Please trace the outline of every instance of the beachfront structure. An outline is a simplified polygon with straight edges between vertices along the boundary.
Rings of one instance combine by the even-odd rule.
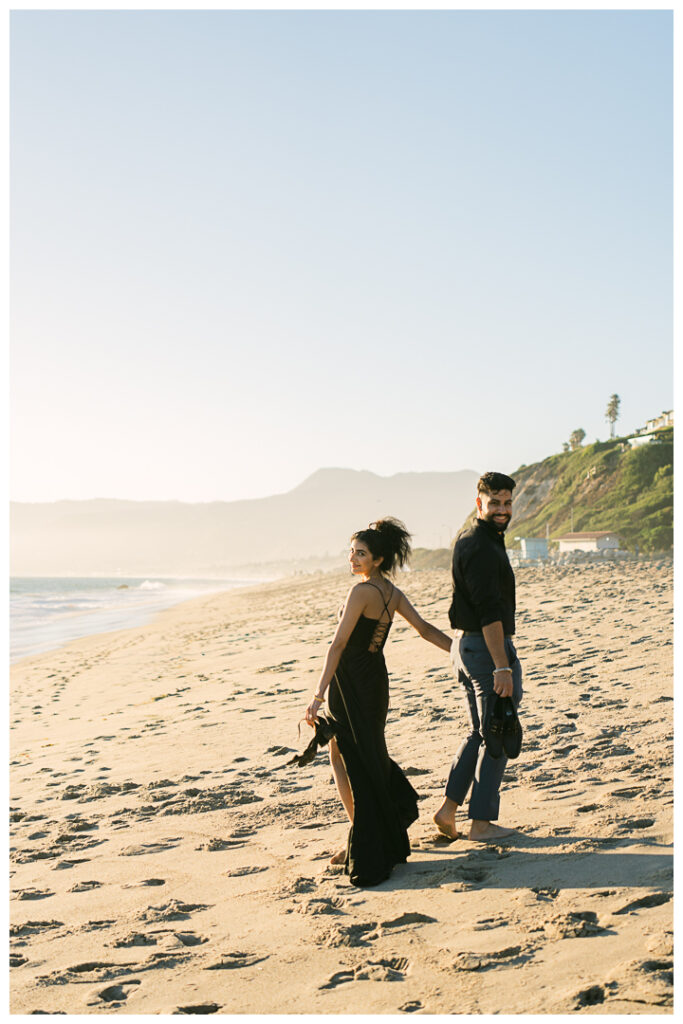
[[[607,550],[620,550],[620,539],[616,534],[609,531],[594,531],[592,532],[572,532],[558,538],[560,553],[571,551],[580,551],[593,552]]]
[[[521,560],[536,559],[544,559],[548,558],[548,542],[546,538],[520,538],[521,554]]]
[[[629,445],[634,448],[647,444],[656,439],[657,431],[667,427],[673,426],[674,415],[672,410],[663,412],[660,416],[654,418],[647,421],[644,427],[638,429],[632,436],[628,438]]]

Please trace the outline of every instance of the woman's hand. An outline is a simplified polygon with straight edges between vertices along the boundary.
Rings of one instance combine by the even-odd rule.
[[[322,703],[322,699],[317,697],[313,697],[306,710],[305,717],[306,723],[313,727],[314,727],[317,720],[317,716],[320,710]]]

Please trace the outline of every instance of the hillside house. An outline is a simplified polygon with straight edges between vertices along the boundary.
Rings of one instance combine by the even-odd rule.
[[[620,550],[620,539],[616,534],[609,531],[594,531],[592,532],[573,532],[558,538],[560,553],[572,551],[596,552],[606,550]]]
[[[649,433],[656,430],[671,426],[673,426],[673,410],[664,412],[659,416],[647,421],[644,428],[642,428],[642,433]]]
[[[647,421],[644,427],[638,429],[633,436],[629,438],[629,445],[633,448],[649,443],[656,438],[658,430],[668,427],[673,426],[674,417],[673,410],[664,412],[659,416]]]

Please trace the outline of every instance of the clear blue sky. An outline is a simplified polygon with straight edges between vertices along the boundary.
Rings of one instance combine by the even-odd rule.
[[[609,435],[603,412],[613,391],[622,397],[621,431],[627,433],[672,404],[672,14],[654,11],[18,12],[11,17],[12,498],[32,501],[78,498],[229,500],[286,491],[322,466],[344,466],[387,474],[408,470],[513,469],[558,451],[573,429],[583,427],[589,441]]]

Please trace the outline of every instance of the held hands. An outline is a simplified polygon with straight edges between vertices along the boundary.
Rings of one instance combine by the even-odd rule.
[[[512,671],[509,667],[504,669],[499,669],[494,671],[493,680],[493,687],[496,694],[502,697],[511,697],[513,690],[513,680]]]

